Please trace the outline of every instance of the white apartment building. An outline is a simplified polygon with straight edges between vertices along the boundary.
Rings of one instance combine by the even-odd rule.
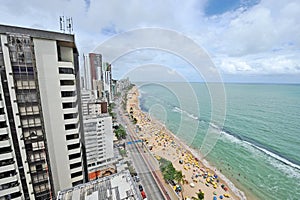
[[[113,140],[114,134],[112,128],[112,117],[107,113],[105,114],[101,114],[84,116],[84,124],[85,142],[86,156],[88,172],[90,176],[96,171],[101,169],[104,166],[111,163],[112,159],[114,156],[113,144]]]
[[[81,115],[80,102],[78,54],[73,35],[32,29],[0,25],[0,72],[1,76],[0,91],[1,96],[0,105],[0,186],[0,199],[48,199],[55,198],[57,191],[83,183],[85,178],[85,168],[82,156],[81,138],[82,134],[80,122]]]

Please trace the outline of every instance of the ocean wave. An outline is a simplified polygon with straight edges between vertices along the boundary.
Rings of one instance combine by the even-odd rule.
[[[175,112],[179,113],[184,114],[191,118],[191,119],[198,120],[199,118],[193,114],[190,113],[175,106],[174,106],[172,110],[174,112]]]
[[[300,166],[298,164],[294,163],[287,159],[271,151],[252,143],[253,142],[248,141],[237,135],[227,130],[222,129],[217,125],[211,122],[210,121],[209,126],[210,126],[216,130],[221,131],[219,132],[228,138],[231,142],[243,144],[243,143],[248,145],[261,152],[277,160],[284,164],[296,169],[300,170]]]
[[[222,130],[221,133],[222,134],[230,140],[231,142],[240,143],[242,144],[243,143],[248,145],[273,158],[287,165],[296,169],[300,170],[300,166],[279,155],[275,153],[271,152],[271,151],[259,146],[252,143],[251,142],[241,138],[241,137],[232,134],[228,131]]]

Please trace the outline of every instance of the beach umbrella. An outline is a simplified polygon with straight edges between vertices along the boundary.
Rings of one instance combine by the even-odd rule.
[[[221,199],[223,199],[223,196],[221,195],[218,197]]]
[[[213,200],[217,200],[217,197],[215,196],[214,195]]]
[[[213,193],[215,196],[217,194],[215,190]]]
[[[195,187],[195,184],[194,183],[190,183],[190,187],[193,187],[191,188]]]

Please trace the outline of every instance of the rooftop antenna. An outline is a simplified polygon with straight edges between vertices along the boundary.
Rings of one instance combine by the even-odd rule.
[[[67,26],[67,30],[69,33],[69,34],[73,33],[73,22],[72,17],[67,17],[66,20]]]
[[[60,27],[60,31],[64,32],[65,34],[65,17],[64,16],[60,16],[59,19]]]
[[[61,30],[64,34],[67,30],[67,33],[72,34],[73,32],[73,21],[72,17],[60,16],[59,18],[60,28],[60,32]]]

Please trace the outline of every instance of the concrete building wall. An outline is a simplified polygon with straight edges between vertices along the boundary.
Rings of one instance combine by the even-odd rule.
[[[85,140],[86,154],[88,169],[89,172],[93,172],[98,169],[99,169],[109,163],[114,156],[113,147],[113,138],[114,134],[112,128],[112,117],[107,114],[103,115],[92,115],[84,117],[84,126]]]
[[[114,157],[113,146],[113,140],[114,134],[112,128],[112,117],[108,116],[110,117],[106,117],[102,118],[103,120],[102,124],[104,125],[104,134],[105,140],[104,138],[105,144],[105,153],[106,159],[110,159]]]
[[[79,84],[77,51],[74,41],[74,36],[70,35],[30,29],[0,25],[0,65],[1,79],[0,94],[4,94],[1,105],[1,95],[0,96],[0,147],[10,144],[10,148],[5,148],[0,154],[0,160],[11,156],[16,162],[11,165],[11,160],[6,161],[11,169],[15,168],[18,174],[12,173],[10,177],[0,177],[0,188],[9,179],[20,180],[21,184],[14,184],[5,185],[0,192],[0,200],[3,195],[7,198],[18,199],[3,192],[4,190],[14,195],[17,189],[22,192],[21,196],[27,199],[52,199],[57,191],[75,186],[84,182],[84,165],[81,148],[81,129],[80,120],[81,116],[80,97]],[[0,166],[0,171],[8,169]]]
[[[74,169],[70,169],[70,165],[69,154],[76,153],[74,152],[80,153],[80,138],[78,124],[79,126],[79,118],[77,117],[66,120],[64,118],[64,114],[78,114],[78,107],[63,109],[63,103],[75,103],[77,99],[77,95],[73,95],[66,97],[62,97],[62,92],[70,92],[76,94],[75,75],[73,74],[60,74],[59,67],[74,70],[74,66],[72,62],[71,56],[73,53],[71,48],[63,47],[61,59],[68,61],[58,61],[57,52],[57,45],[56,41],[50,41],[38,39],[34,39],[34,44],[36,55],[36,60],[38,68],[39,84],[42,89],[41,94],[42,108],[44,116],[45,128],[49,145],[49,151],[51,167],[53,174],[53,179],[55,190],[56,191],[66,188],[72,187],[72,183],[83,179],[82,175],[75,178],[71,178],[71,174],[74,172],[82,171],[82,165]],[[60,80],[65,80],[74,81],[74,85],[66,86],[61,85]],[[78,136],[71,141],[66,139],[66,135],[78,134]],[[66,125],[75,123],[76,127],[74,129],[66,130]],[[68,145],[73,145],[78,143],[78,147],[68,151]]]
[[[24,198],[24,196],[21,191],[22,191],[22,186],[20,178],[20,174],[18,169],[12,137],[9,125],[5,101],[3,100],[4,96],[4,92],[1,83],[0,85],[0,164],[0,199],[5,198],[11,197],[15,199],[20,199]],[[0,82],[2,82],[1,77],[0,78]]]
[[[44,114],[45,130],[47,135],[47,139],[49,146],[54,148],[49,148],[49,154],[51,162],[51,169],[53,173],[53,178],[55,190],[56,191],[61,188],[71,187],[71,181],[69,175],[68,177],[69,171],[67,167],[60,169],[57,168],[63,163],[68,163],[67,156],[67,148],[65,144],[64,128],[62,108],[58,71],[57,52],[56,41],[36,39],[34,39],[34,43],[36,55],[36,61],[38,68],[39,84],[41,88],[43,88],[40,92],[41,97],[43,114]]]
[[[15,151],[19,151],[20,156],[25,159],[19,159],[20,164],[16,162],[16,167],[17,169],[17,164],[19,165],[23,165],[23,173],[26,181],[23,182],[24,186],[28,189],[27,193],[28,193],[29,198],[34,199],[33,190],[33,186],[29,183],[32,181],[31,178],[30,174],[26,173],[30,171],[29,167],[26,161],[26,153],[25,148],[24,141],[22,140],[23,136],[21,128],[14,125],[13,125],[16,131],[15,136],[16,140],[14,142],[16,143],[13,145],[19,148],[13,151],[15,154]],[[7,78],[6,83],[9,89],[14,87],[14,81],[12,75],[11,77],[12,71],[13,73],[12,68],[10,60],[9,51],[8,47],[4,44],[7,44],[8,40],[6,35],[1,35],[1,45],[3,54],[3,58],[5,69],[5,75]],[[16,95],[15,90],[9,90],[9,95],[8,100],[11,104],[11,109],[7,112],[12,112],[11,115],[12,115],[14,119],[13,119],[15,124],[21,125],[21,121],[18,114],[19,112],[18,106],[15,100],[17,99]],[[11,128],[9,124],[8,123],[8,128]],[[22,191],[23,195],[24,195],[24,191]],[[10,136],[13,137],[12,133]]]

